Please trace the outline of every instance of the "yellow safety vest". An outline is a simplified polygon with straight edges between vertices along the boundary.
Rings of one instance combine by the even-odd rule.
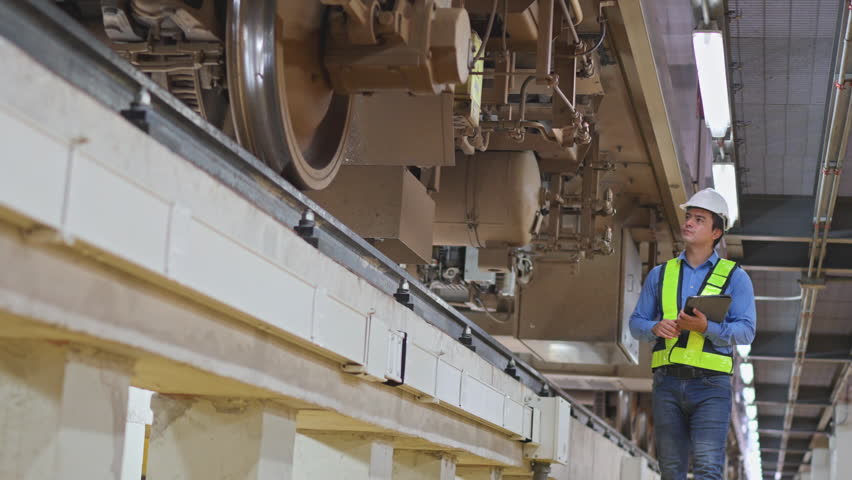
[[[718,352],[710,341],[705,338],[703,334],[693,331],[684,331],[678,338],[672,339],[659,338],[654,348],[652,359],[652,368],[673,364],[682,364],[731,374],[733,368],[732,355]],[[660,292],[662,319],[676,319],[681,309],[681,259],[677,258],[668,261],[661,271]],[[699,288],[699,295],[718,295],[723,293],[729,282],[731,274],[737,266],[736,262],[724,259],[720,259]]]

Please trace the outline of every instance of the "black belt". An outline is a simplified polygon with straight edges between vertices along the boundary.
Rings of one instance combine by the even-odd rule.
[[[682,379],[690,379],[721,375],[730,375],[724,372],[715,371],[702,368],[685,365],[676,365],[667,365],[656,368],[654,371],[662,371],[664,375],[676,377]]]

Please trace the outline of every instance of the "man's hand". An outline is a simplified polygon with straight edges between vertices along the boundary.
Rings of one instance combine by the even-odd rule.
[[[681,329],[674,320],[663,319],[658,322],[655,325],[652,329],[652,333],[659,337],[667,339],[676,338],[680,335]]]
[[[679,314],[676,323],[678,327],[684,330],[697,331],[695,332],[703,333],[707,331],[708,321],[705,315],[697,309],[693,309],[693,315],[689,315],[682,310]]]

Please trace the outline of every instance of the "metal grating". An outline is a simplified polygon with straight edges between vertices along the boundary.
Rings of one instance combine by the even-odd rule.
[[[740,68],[732,72],[732,82],[742,86],[734,95],[735,121],[741,125],[736,132],[737,138],[745,140],[739,150],[739,162],[744,169],[741,179],[743,194],[812,195],[814,187],[824,122],[825,106],[837,18],[838,2],[829,0],[731,0],[730,7],[741,15],[730,23],[732,61]]]

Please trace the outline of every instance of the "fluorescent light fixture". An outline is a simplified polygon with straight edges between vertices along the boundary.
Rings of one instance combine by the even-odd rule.
[[[749,424],[749,429],[753,432],[757,432],[757,431],[759,427],[758,422],[755,418],[755,420],[750,420],[748,424]]]
[[[739,367],[740,376],[745,384],[751,384],[754,377],[754,371],[752,363],[741,363]]]
[[[753,405],[750,405],[746,407],[746,411],[747,417],[751,420],[752,420],[756,419],[757,413],[757,407]]]
[[[724,162],[716,162],[712,164],[712,169],[715,189],[722,195],[728,205],[729,221],[728,227],[733,226],[738,218],[739,212],[737,194],[736,169],[734,163]]]
[[[747,358],[749,354],[751,349],[751,345],[738,345],[736,348],[739,355],[743,358]]]
[[[701,96],[706,124],[714,138],[724,138],[731,123],[731,115],[729,102],[724,41],[722,32],[717,30],[699,30],[693,32],[693,44]]]
[[[743,390],[743,395],[745,400],[747,404],[751,404],[754,402],[755,398],[755,389],[752,387],[745,387]]]

